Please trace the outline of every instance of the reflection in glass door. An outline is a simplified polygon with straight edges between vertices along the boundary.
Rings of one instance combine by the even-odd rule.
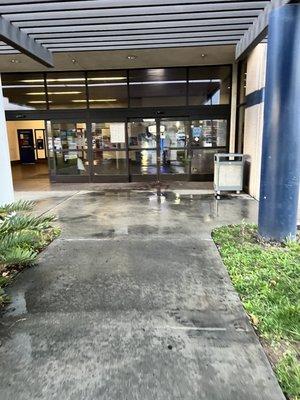
[[[49,162],[51,174],[54,181],[115,182],[142,181],[187,180],[213,180],[214,154],[218,152],[226,152],[228,148],[228,124],[226,119],[198,119],[180,118],[176,119],[172,118],[146,118],[132,119],[127,122],[91,122],[86,131],[86,123],[53,121],[47,123]]]
[[[49,160],[50,164],[51,174],[57,177],[68,176],[82,176],[87,178],[83,180],[88,181],[90,173],[87,150],[86,124],[81,122],[60,122],[48,121],[47,125]]]
[[[139,180],[139,178],[155,180],[166,179],[168,176],[173,177],[188,177],[189,171],[188,145],[189,141],[189,126],[188,121],[171,119],[136,119],[128,122],[129,167],[131,180]]]
[[[136,119],[128,122],[128,134],[129,172],[132,180],[138,180],[140,178],[156,180],[158,171],[157,166],[158,156],[157,144],[158,146],[157,123],[156,119]]]
[[[214,154],[220,152],[227,152],[227,120],[216,119],[214,120],[193,120],[191,123],[191,140],[190,144],[191,158],[191,179],[194,180],[197,176],[201,180],[206,177],[210,180],[212,180],[214,169]]]
[[[126,152],[126,126],[124,122],[100,122],[91,124],[92,140],[92,167],[93,181],[101,181],[101,177],[108,176],[108,180],[114,177],[121,179],[128,180],[128,172]]]
[[[189,175],[189,164],[190,164],[188,155],[189,133],[189,125],[188,121],[171,119],[160,119],[160,141],[159,145],[160,149],[160,174],[163,174],[162,178],[167,175]]]

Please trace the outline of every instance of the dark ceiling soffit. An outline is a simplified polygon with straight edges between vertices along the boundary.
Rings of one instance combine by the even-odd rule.
[[[103,51],[107,50],[111,51],[128,50],[158,49],[165,48],[176,48],[189,47],[194,48],[206,46],[219,46],[236,45],[237,41],[227,40],[229,41],[223,40],[225,41],[211,42],[197,42],[175,43],[150,44],[114,46],[100,46],[92,47],[94,46],[89,46],[69,48],[70,47],[62,48],[55,48],[51,50],[54,53],[70,52]],[[15,54],[15,50],[0,50],[1,55]]]
[[[236,49],[236,61],[239,61],[245,58],[249,53],[252,50],[266,37],[268,29],[269,15],[274,9],[292,2],[289,0],[271,0],[269,4],[265,8],[263,12],[259,15],[255,22],[251,25],[237,44]]]
[[[138,115],[148,116],[150,117],[159,111],[163,111],[169,115],[182,115],[183,106],[178,107],[154,107],[117,109],[119,108],[101,109],[64,109],[42,110],[8,110],[5,112],[7,120],[37,119],[56,120],[80,120],[80,118],[87,118],[88,115],[99,120],[104,120],[108,118],[123,118],[125,119],[131,117],[135,118]],[[227,118],[230,114],[230,105],[215,105],[213,106],[190,106],[184,107],[185,112],[192,116],[206,117],[211,116],[215,118]]]
[[[1,40],[9,45],[25,54],[44,65],[48,67],[52,67],[54,66],[51,52],[40,44],[36,42],[26,34],[19,29],[13,26],[10,22],[6,20],[0,15],[0,40]]]

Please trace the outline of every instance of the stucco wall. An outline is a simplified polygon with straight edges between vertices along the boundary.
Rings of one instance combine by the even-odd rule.
[[[247,169],[249,171],[248,190],[250,195],[259,200],[260,175],[261,163],[262,131],[263,133],[263,113],[264,103],[260,103],[246,108],[245,113],[244,136],[244,153],[246,157]],[[248,59],[247,63],[246,96],[265,87],[266,60],[267,46],[266,44],[259,44],[251,53]]]

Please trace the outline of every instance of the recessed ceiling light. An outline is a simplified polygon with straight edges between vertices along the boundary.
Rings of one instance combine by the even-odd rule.
[[[89,102],[112,102],[117,101],[117,99],[89,99]],[[77,99],[75,100],[70,100],[73,102],[80,103],[78,102],[82,103],[80,102],[86,102],[86,100]]]
[[[73,59],[71,60],[73,64],[77,63],[77,60],[75,59]]]
[[[43,100],[37,100],[35,101],[28,101],[28,103],[35,104],[44,104],[47,102]],[[48,102],[51,103],[51,101]]]
[[[59,78],[55,79],[51,78],[47,78],[47,82],[84,82],[85,78],[83,77],[81,78]],[[26,80],[21,80],[21,82],[28,83],[41,83],[45,81],[42,79],[24,79]]]
[[[55,78],[57,79],[51,78],[47,78],[47,83],[63,82],[84,82],[85,78],[83,77],[81,78]],[[97,81],[116,80],[123,80],[128,78],[124,76],[118,76],[116,77],[102,77],[88,78],[88,81]],[[22,80],[19,82],[30,83],[42,83],[45,81],[42,79],[24,79],[26,80]]]
[[[128,55],[127,58],[129,60],[136,60],[137,56],[133,55]]]
[[[206,55],[207,54],[202,53],[201,56],[202,57],[204,58]]]
[[[20,63],[20,61],[16,59],[11,59],[11,63]]]
[[[48,95],[59,95],[80,94],[83,92],[77,91],[73,91],[57,92],[50,92],[52,91],[48,92]],[[45,95],[45,92],[28,92],[30,93],[26,93],[26,95]]]
[[[88,81],[99,81],[116,80],[123,80],[128,78],[124,76],[117,76],[115,77],[100,77],[88,78]]]

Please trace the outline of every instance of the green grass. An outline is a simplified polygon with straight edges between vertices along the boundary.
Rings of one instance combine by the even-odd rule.
[[[241,225],[229,226],[215,229],[212,234],[214,240],[218,247],[224,263],[228,271],[234,286],[239,294],[245,309],[249,315],[252,323],[266,348],[268,354],[272,354],[271,361],[280,384],[287,397],[294,400],[300,400],[300,377],[299,354],[300,322],[300,241],[291,241],[281,244],[265,242],[258,237],[256,225],[242,224]]]

